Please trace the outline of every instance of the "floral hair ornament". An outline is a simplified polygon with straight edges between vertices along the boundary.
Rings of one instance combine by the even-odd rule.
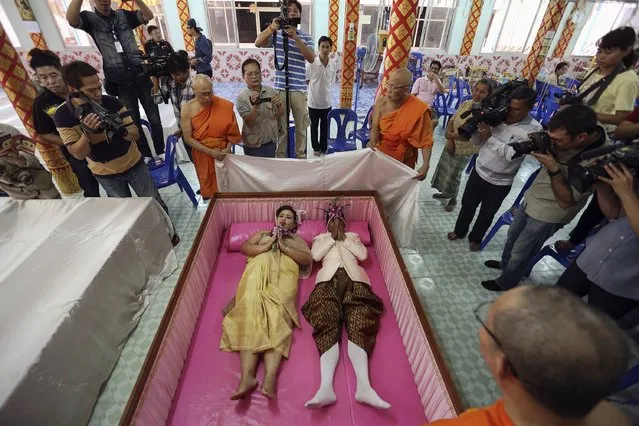
[[[272,229],[271,235],[275,235],[279,239],[289,237],[296,233],[298,228],[301,224],[307,220],[307,214],[306,210],[300,209],[293,209],[297,219],[297,222],[293,228],[289,229],[277,223],[277,217],[276,220],[276,226]]]
[[[328,216],[327,225],[333,220],[340,220],[346,225],[345,217],[344,213],[345,209],[351,204],[343,205],[339,205],[337,202],[337,198],[329,204],[327,209],[322,209],[326,214]]]

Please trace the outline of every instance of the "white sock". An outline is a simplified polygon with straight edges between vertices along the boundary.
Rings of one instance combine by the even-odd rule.
[[[348,355],[351,361],[356,376],[357,386],[355,397],[356,401],[365,404],[381,409],[387,409],[392,406],[388,403],[383,401],[371,386],[369,379],[368,368],[368,356],[364,350],[349,340],[348,343]]]
[[[320,356],[320,365],[321,379],[320,388],[312,399],[305,403],[306,408],[317,408],[329,405],[336,402],[336,396],[333,389],[333,380],[334,374],[339,358],[339,346],[337,343]]]

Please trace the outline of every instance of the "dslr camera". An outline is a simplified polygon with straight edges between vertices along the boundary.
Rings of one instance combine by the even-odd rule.
[[[568,171],[568,180],[571,186],[581,193],[587,192],[598,179],[598,177],[609,177],[604,168],[605,165],[616,164],[625,164],[636,178],[639,168],[639,139],[636,140],[619,142],[612,145],[608,145],[587,151],[581,154],[577,163],[569,166]],[[583,165],[583,162],[588,162]]]
[[[130,111],[122,115],[110,111],[105,108],[85,95],[80,93],[75,93],[70,95],[71,98],[79,98],[86,102],[75,107],[74,114],[76,118],[80,121],[80,127],[85,131],[95,134],[105,132],[108,142],[117,136],[125,136],[128,132],[124,123],[124,118],[130,115]],[[90,113],[96,114],[100,120],[100,126],[96,129],[89,128],[81,121]]]
[[[510,95],[516,88],[527,84],[527,80],[512,80],[499,87],[493,94],[485,99],[482,103],[468,111],[464,112],[461,116],[462,119],[472,116],[467,122],[458,128],[459,135],[469,139],[477,130],[479,123],[485,123],[491,126],[496,126],[505,120],[509,110]]]
[[[535,132],[529,133],[526,140],[509,143],[509,145],[516,151],[512,158],[512,160],[532,152],[538,152],[545,153],[552,152],[552,145],[549,135],[544,131]]]
[[[276,20],[279,24],[282,29],[289,27],[296,27],[301,24],[301,18],[288,18],[288,8],[289,4],[288,0],[282,0],[280,3],[280,16]],[[286,33],[285,34],[286,37]]]
[[[265,97],[263,98],[259,98],[254,102],[251,101],[251,104],[254,105],[259,105],[262,103],[267,103],[272,101],[272,98],[270,97]]]

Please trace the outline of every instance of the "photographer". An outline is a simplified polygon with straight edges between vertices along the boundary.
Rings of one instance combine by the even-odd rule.
[[[133,121],[140,129],[140,115],[138,100],[142,105],[150,124],[154,147],[157,155],[163,154],[165,149],[163,130],[157,105],[153,101],[151,93],[152,83],[142,64],[142,59],[135,40],[133,29],[153,19],[153,13],[142,0],[136,0],[139,11],[112,10],[110,0],[94,0],[95,12],[81,11],[82,0],[71,0],[67,10],[67,20],[72,27],[85,31],[92,37],[102,56],[106,92],[113,96],[117,96],[132,114]],[[144,133],[140,131],[140,141],[138,146],[144,158],[151,158],[152,154]]]
[[[242,65],[242,74],[247,86],[238,96],[236,103],[236,108],[243,120],[242,135],[244,154],[251,156],[270,158],[275,158],[276,145],[279,135],[278,120],[285,114],[284,107],[275,90],[270,87],[262,85],[262,77],[260,63],[256,60],[251,58],[244,61]]]
[[[636,257],[639,252],[639,198],[636,193],[638,188],[636,179],[625,165],[608,164],[604,166],[608,177],[598,177],[601,182],[594,184],[600,208],[610,221],[587,241],[586,248],[573,264],[559,278],[557,285],[566,288],[581,297],[588,295],[588,303],[598,308],[615,319],[620,319],[639,305],[639,264]]]
[[[34,71],[38,80],[44,89],[34,101],[33,112],[34,128],[38,136],[50,144],[58,146],[74,172],[83,191],[85,197],[100,197],[99,185],[88,166],[86,160],[78,160],[70,153],[60,137],[53,119],[53,115],[60,104],[64,103],[69,93],[67,87],[62,78],[60,58],[54,53],[48,50],[32,49],[29,53],[30,59],[29,64]]]
[[[181,50],[170,55],[167,60],[167,69],[169,76],[158,79],[154,79],[154,86],[153,91],[154,99],[157,104],[161,103],[165,99],[170,99],[171,101],[178,128],[174,135],[182,137],[181,124],[181,110],[182,106],[195,97],[192,85],[192,79],[190,73],[190,67],[187,53]],[[192,162],[192,150],[190,145],[184,144],[186,151]]]
[[[312,36],[306,33],[297,30],[297,26],[288,26],[281,30],[281,18],[275,18],[265,31],[260,33],[254,42],[257,48],[272,46],[275,39],[275,56],[276,64],[285,64],[283,44],[284,38],[288,44],[288,60],[289,86],[286,88],[285,69],[276,69],[276,76],[275,89],[279,91],[279,98],[285,101],[286,89],[289,93],[290,105],[295,124],[295,148],[297,158],[306,158],[306,129],[310,123],[308,115],[306,89],[305,62],[311,63],[315,62],[314,44]],[[280,120],[281,133],[276,155],[282,158],[286,157],[288,132],[288,110]],[[288,1],[287,18],[294,23],[300,23],[302,7],[300,2],[296,0]]]
[[[572,188],[567,179],[569,165],[583,153],[589,149],[601,147],[606,141],[605,129],[597,125],[597,117],[592,109],[584,105],[573,105],[559,111],[552,117],[548,125],[547,136],[553,146],[549,152],[534,152],[530,153],[544,166],[525,194],[522,204],[516,213],[508,232],[506,243],[503,250],[501,262],[494,260],[484,262],[487,267],[503,270],[498,279],[481,282],[483,287],[492,291],[502,291],[515,287],[523,277],[529,263],[547,240],[579,213],[588,199],[589,192],[581,193]]]
[[[162,39],[161,31],[157,26],[151,25],[147,27],[148,34],[151,36],[151,40],[147,41],[144,45],[144,50],[146,55],[153,56],[167,56],[175,51],[174,50],[171,45],[168,41]]]
[[[202,32],[202,28],[197,26],[195,19],[191,18],[187,20],[187,33],[195,40],[195,52],[194,56],[190,61],[191,66],[194,68],[197,74],[204,74],[211,78],[212,78],[212,69],[211,65],[212,57],[212,43]]]
[[[510,191],[514,178],[523,162],[523,157],[512,159],[516,151],[507,144],[522,138],[530,133],[542,130],[542,126],[535,120],[528,115],[536,101],[536,92],[528,87],[523,85],[515,88],[508,97],[508,109],[505,120],[494,128],[480,121],[477,132],[470,139],[473,144],[480,147],[475,165],[468,180],[462,199],[462,206],[456,222],[455,229],[447,235],[449,240],[456,240],[464,237],[467,233],[477,208],[481,204],[480,211],[469,237],[469,247],[471,251],[478,251],[483,238],[501,204]]]
[[[167,206],[162,199],[138,150],[136,143],[140,137],[139,130],[130,117],[124,117],[123,122],[124,128],[120,129],[109,139],[106,132],[97,130],[101,128],[101,119],[96,113],[89,113],[82,117],[83,128],[76,114],[78,106],[86,104],[87,100],[95,102],[110,112],[122,116],[128,111],[117,98],[102,94],[102,85],[97,72],[91,65],[81,61],[74,61],[62,67],[62,74],[70,93],[65,103],[59,106],[54,115],[54,120],[61,138],[71,154],[79,160],[87,159],[89,167],[109,197],[131,197],[129,185],[133,188],[138,197],[152,197],[168,212]]]

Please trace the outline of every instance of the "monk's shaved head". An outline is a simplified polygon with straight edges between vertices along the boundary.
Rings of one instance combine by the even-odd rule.
[[[502,351],[512,367],[513,373],[527,392],[545,407],[561,416],[575,418],[585,416],[605,397],[614,392],[627,367],[629,353],[625,337],[616,324],[609,317],[587,305],[580,299],[566,290],[555,286],[538,285],[534,286],[523,286],[507,292],[494,303],[489,312],[486,325],[494,334],[502,345],[501,350],[493,343],[495,354]]]
[[[212,90],[213,85],[211,80],[207,75],[203,74],[198,74],[193,78],[192,82],[192,86],[195,90],[199,91]]]
[[[389,77],[389,81],[398,86],[408,86],[412,85],[413,81],[413,73],[406,68],[399,68],[391,73]]]

